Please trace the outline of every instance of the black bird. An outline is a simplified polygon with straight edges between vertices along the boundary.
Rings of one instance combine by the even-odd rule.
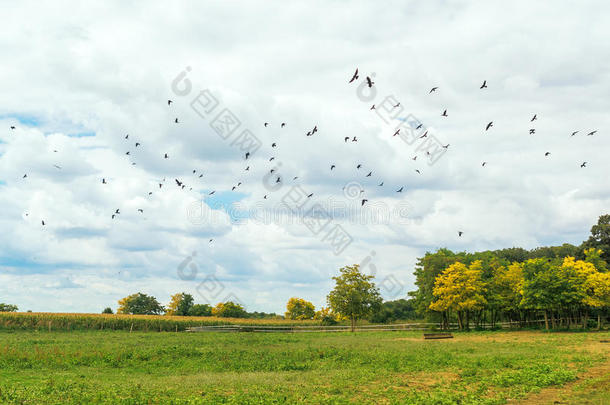
[[[265,196],[262,198],[267,199],[267,195],[263,195]]]
[[[586,167],[587,162],[586,161],[582,163],[580,167],[582,168]]]
[[[209,243],[211,243],[213,241],[213,237],[212,239],[209,239]]]
[[[447,117],[448,115],[447,114],[447,110],[445,109],[441,115],[442,116]]]
[[[357,138],[355,135],[352,140],[352,142],[357,142]]]
[[[571,136],[575,136],[579,131],[574,131],[571,135]]]
[[[163,184],[161,183],[158,184],[160,189],[161,189]]]
[[[429,94],[436,91],[438,88],[439,87],[433,87],[429,92]]]
[[[24,174],[22,178],[26,178],[27,176],[27,174]]]
[[[447,149],[450,145],[451,144],[446,144],[448,145],[441,145],[443,149],[444,148]]]
[[[587,134],[587,136],[591,136],[595,134],[597,131],[598,130],[595,130]]]
[[[211,192],[210,191],[209,195],[213,195],[215,192],[215,190]]]
[[[130,154],[129,150],[127,153],[126,151],[126,155],[130,155]]]
[[[250,152],[246,152],[245,155],[245,159],[247,160],[249,158],[250,154]]]
[[[396,108],[400,106],[400,102],[397,103],[397,104],[392,107],[395,108]]]
[[[358,169],[359,169],[363,166],[360,164],[359,164],[355,167]]]
[[[377,186],[383,186],[384,184],[384,182],[382,182]]]
[[[488,162],[483,162],[482,165],[483,168],[487,163]]]
[[[172,102],[172,100],[168,99],[167,102],[168,107]]]
[[[333,170],[336,166],[335,165],[331,165],[330,168],[330,170]]]
[[[395,192],[400,193],[402,192],[404,187],[402,187]]]
[[[270,171],[271,175],[275,170],[276,169],[271,169]]]
[[[370,110],[374,110],[375,108],[375,104],[373,104],[370,109]]]
[[[268,124],[266,121],[264,124],[264,127],[267,127],[268,125]]]
[[[271,161],[272,161],[276,158],[274,157],[272,157],[268,160]]]
[[[196,170],[193,170],[192,173],[195,174],[196,172]]]
[[[245,170],[245,171],[249,171],[250,167],[248,165]]]
[[[419,174],[421,174],[421,172],[417,169],[414,171],[417,172]]]
[[[312,131],[312,134],[317,132],[317,125],[315,125]]]
[[[397,130],[396,131],[393,135],[394,136],[398,135],[400,132],[400,128]]]
[[[135,147],[137,147],[141,145],[139,142],[136,142],[135,145]]]
[[[463,233],[462,231],[458,231],[458,236],[461,237]]]
[[[175,117],[175,121],[173,122],[178,123],[179,122],[177,117],[176,119]]]
[[[537,119],[537,114],[534,114],[534,115],[531,119],[530,121],[532,122]]]
[[[348,137],[344,137],[344,141],[345,143],[351,138]]]
[[[60,169],[61,169],[61,167],[57,165],[53,165],[55,168]]]
[[[280,183],[281,180],[279,176],[276,180],[276,183]]]
[[[111,217],[113,220],[115,218],[115,214],[112,214]]]
[[[363,199],[361,202],[361,206],[364,206],[365,203],[369,201],[367,199]]]
[[[307,136],[311,136],[312,135],[311,131],[308,131],[306,135]]]
[[[120,214],[120,209],[116,209],[115,214]]]
[[[488,123],[486,127],[486,131],[493,126],[493,121],[492,121]]]
[[[297,177],[299,176],[295,176],[294,178],[293,176],[293,181],[299,178]]]
[[[44,225],[45,227],[45,221],[43,220],[41,222],[43,227]]]
[[[286,124],[285,123],[281,123],[281,128],[285,127]]]
[[[534,130],[533,128],[529,130],[529,134],[535,134],[535,128]]]
[[[11,126],[10,129],[13,130],[15,129],[15,126]]]
[[[271,147],[272,145],[272,147],[276,147],[276,143],[272,143]]]
[[[105,179],[104,177],[102,180],[102,184],[107,184],[106,180]]]
[[[127,134],[125,137],[125,139],[128,139],[129,135]]]
[[[166,159],[168,159],[168,155],[166,152],[164,155],[165,160]]]
[[[368,173],[365,177],[371,177],[372,173],[372,171]]]
[[[420,123],[416,128],[417,131],[419,129],[422,128],[423,124]]]
[[[183,183],[181,182],[177,179],[175,179],[175,181],[178,186],[182,186]]]
[[[202,174],[200,174],[199,177],[200,178],[204,175]]]
[[[369,88],[371,88],[374,83],[370,78],[370,77],[367,76],[366,79],[367,83]]]
[[[359,77],[358,72],[358,68],[357,68],[349,82],[350,83],[354,82],[353,81],[358,79]]]
[[[143,209],[139,209],[137,210],[141,213],[143,213]]]
[[[480,89],[487,88],[486,81],[485,79],[483,83],[480,87]]]
[[[552,153],[549,152],[545,152],[545,156],[548,156]]]
[[[419,137],[420,139],[426,137],[427,137],[428,131],[425,131],[425,133]]]
[[[307,195],[307,198],[309,198],[313,196],[313,193],[309,193],[311,194]]]
[[[412,160],[416,161],[415,160],[417,159],[417,155],[413,157]]]
[[[152,195],[152,192],[149,192],[148,194],[149,196]]]
[[[236,188],[236,186],[233,186],[232,189],[233,192]]]

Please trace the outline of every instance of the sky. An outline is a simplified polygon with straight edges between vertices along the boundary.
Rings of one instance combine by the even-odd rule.
[[[284,312],[287,300],[296,295],[322,307],[341,266],[357,264],[375,279],[385,300],[403,298],[415,288],[413,270],[418,257],[442,247],[463,251],[582,243],[597,218],[609,210],[610,56],[607,2],[392,1],[202,2],[56,2],[49,4],[23,2],[3,3],[0,51],[6,58],[0,67],[0,302],[15,304],[23,311],[97,312],[136,291],[150,294],[166,305],[172,293],[190,292],[198,303],[239,302],[249,311]],[[349,84],[357,67],[360,76]]]

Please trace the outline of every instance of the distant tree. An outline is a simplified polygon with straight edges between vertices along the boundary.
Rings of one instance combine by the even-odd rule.
[[[602,250],[601,258],[607,262],[605,263],[610,263],[610,215],[606,214],[599,217],[597,224],[592,226],[591,230],[591,234],[587,241],[583,242],[583,249],[593,248],[600,249]]]
[[[212,314],[212,307],[208,304],[194,304],[190,309],[188,313],[189,316],[199,316],[197,317],[206,316],[211,316]]]
[[[330,326],[338,324],[338,316],[332,312],[332,309],[328,307],[322,307],[318,312],[317,310],[315,314],[313,319],[321,321],[321,325]]]
[[[107,307],[102,311],[102,314],[112,314],[114,313],[112,309],[113,308]]]
[[[340,270],[341,275],[333,278],[336,284],[334,288],[327,297],[327,301],[332,310],[336,313],[350,319],[352,333],[355,329],[355,321],[369,315],[378,310],[382,302],[379,290],[372,281],[374,276],[364,274],[360,272],[359,265],[342,267]]]
[[[194,300],[192,295],[182,292],[183,293],[178,293],[171,296],[171,300],[166,310],[166,315],[187,316],[190,310],[194,304]]]
[[[286,318],[294,320],[298,320],[313,319],[315,315],[315,309],[314,305],[310,302],[300,298],[293,297],[288,300],[287,305],[287,310],[285,314]]]
[[[0,312],[16,312],[18,309],[19,308],[15,305],[0,303]]]
[[[116,313],[123,314],[129,314],[152,315],[160,314],[164,312],[164,308],[158,302],[155,297],[138,292],[138,293],[130,295],[118,301],[119,307]]]
[[[248,314],[243,307],[239,304],[230,301],[223,303],[218,303],[212,310],[212,314],[215,316],[222,317],[243,318],[247,318]]]
[[[369,320],[374,323],[389,323],[401,320],[414,320],[419,318],[415,309],[415,299],[400,299],[398,300],[383,302],[379,310],[372,314]]]

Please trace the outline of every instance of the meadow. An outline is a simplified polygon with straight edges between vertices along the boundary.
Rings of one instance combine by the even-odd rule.
[[[294,333],[199,333],[171,332],[151,333],[108,329],[96,330],[51,331],[41,330],[0,330],[0,404],[54,404],[101,403],[124,404],[273,404],[285,403],[360,404],[466,404],[553,403],[558,400],[576,404],[610,404],[610,370],[609,343],[599,342],[610,339],[610,332],[495,331],[454,333],[454,340],[423,341],[421,332]]]

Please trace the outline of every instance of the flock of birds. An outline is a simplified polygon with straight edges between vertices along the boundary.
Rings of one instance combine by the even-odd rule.
[[[183,180],[176,178],[173,180],[178,188],[183,189],[193,190],[193,186],[188,186]],[[364,206],[369,200],[364,196],[365,190],[360,188],[360,206]],[[304,135],[308,137],[314,136],[318,131],[317,124]],[[358,142],[357,136],[345,136],[343,139],[345,143],[350,142]],[[357,68],[348,83],[352,83],[358,80],[360,76]],[[116,208],[110,215],[111,219],[116,219],[121,213],[120,208]],[[202,178],[205,174],[193,168],[191,175]],[[375,84],[369,76],[365,76],[366,85],[370,88]],[[485,126],[485,131],[489,131],[494,126],[494,122],[490,121]],[[165,184],[167,178],[158,181],[158,189],[161,190]],[[232,191],[236,190],[242,185],[241,181],[230,187]],[[449,117],[448,110],[444,108],[440,116],[445,118]],[[329,169],[331,173],[337,168],[337,164],[329,163]],[[483,90],[487,88],[487,82],[485,79],[478,89]],[[440,87],[436,86],[430,89],[428,94],[436,93]],[[282,183],[282,178],[278,173],[275,177],[275,183]],[[402,185],[395,190],[396,193],[402,193],[406,187]],[[251,152],[246,152],[243,160],[248,161],[251,155]],[[137,149],[142,146],[141,142],[137,141],[132,145]],[[364,178],[372,177],[373,171],[369,169]],[[533,136],[536,132],[536,128],[529,128],[529,134]],[[596,134],[598,130],[592,130],[585,135],[592,136]],[[399,128],[390,136],[394,137],[401,134]],[[363,168],[363,164],[359,163],[354,167],[358,171]],[[538,119],[537,113],[533,115],[530,121],[532,123]],[[272,175],[276,172],[277,168],[270,168],[268,174]],[[169,153],[163,153],[162,159],[170,159]],[[214,195],[216,190],[212,190],[207,193],[208,197]],[[425,131],[419,138],[424,138],[428,136],[428,131]],[[106,178],[102,178],[101,183],[105,185],[109,183]],[[277,148],[277,142],[274,142],[270,144],[272,149]],[[581,163],[580,168],[586,168],[587,161]],[[569,137],[577,135],[580,131],[573,131]],[[275,161],[275,156],[270,156],[268,160],[270,162]],[[286,128],[286,122],[281,122],[280,128]],[[419,123],[415,130],[422,129],[423,124]],[[169,108],[173,102],[171,99],[166,101]],[[176,124],[181,123],[177,117],[172,121]],[[264,122],[263,127],[268,128],[270,124],[269,122]],[[250,171],[250,165],[246,165],[244,172]],[[384,182],[382,179],[377,186],[384,187]],[[551,152],[548,151],[544,153],[545,157],[551,156]],[[58,165],[52,165],[57,169],[61,171],[62,167]],[[145,213],[142,208],[136,210],[141,214]],[[131,151],[129,150],[124,154],[131,157]],[[458,231],[458,237],[463,236],[463,231]],[[123,138],[129,142],[129,133]],[[485,160],[480,166],[484,167],[488,164]],[[46,223],[43,218],[40,223],[45,227]],[[314,193],[308,193],[307,198],[313,197]],[[400,106],[400,101],[392,107],[396,108]],[[375,110],[376,107],[374,103],[369,110]],[[418,156],[416,155],[411,158],[413,161],[417,160]],[[263,199],[268,200],[268,195],[264,193]],[[448,149],[450,145],[442,145],[442,148]],[[294,176],[291,180],[296,181],[299,176]],[[153,196],[152,190],[148,192],[148,196]],[[421,174],[420,169],[415,169],[416,173]],[[15,130],[16,126],[10,126],[11,130]],[[23,179],[27,178],[29,174],[25,173]],[[130,164],[136,166],[135,161]],[[213,238],[208,241],[213,242]],[[429,155],[431,152],[425,152]]]

